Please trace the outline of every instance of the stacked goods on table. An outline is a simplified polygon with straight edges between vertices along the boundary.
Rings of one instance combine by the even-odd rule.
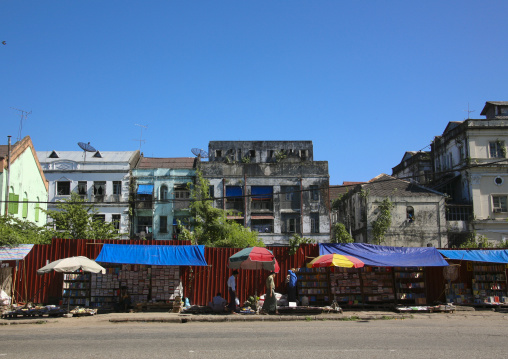
[[[180,285],[179,274],[179,267],[171,266],[172,267],[164,266],[152,266],[151,287],[151,301],[154,302],[162,301],[166,302],[175,299],[175,296],[179,296],[182,294],[179,289]]]

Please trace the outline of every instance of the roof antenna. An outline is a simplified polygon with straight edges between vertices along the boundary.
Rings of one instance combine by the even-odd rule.
[[[139,124],[135,124],[135,125],[140,127],[141,128],[141,132],[140,139],[138,140],[133,140],[135,141],[139,141],[140,143],[139,149],[141,152],[141,144],[146,142],[142,138],[142,136],[143,128],[147,129],[148,126],[141,125]]]
[[[28,112],[23,110],[11,107],[11,109],[13,109],[21,112],[21,116],[19,129],[17,141],[21,141],[22,126],[23,120],[26,120],[28,116],[29,115],[33,112],[32,111]]]
[[[470,113],[475,112],[475,110],[470,110],[469,107],[469,101],[468,103],[468,110],[467,108],[468,116],[468,121],[470,118]],[[465,109],[464,111],[466,111]]]

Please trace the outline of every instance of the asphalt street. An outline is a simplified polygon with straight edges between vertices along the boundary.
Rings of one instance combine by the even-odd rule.
[[[102,315],[84,318],[61,318],[49,321],[39,320],[28,321],[18,320],[15,324],[0,326],[0,358],[213,358],[345,358],[506,358],[508,354],[508,314],[489,312],[485,313],[412,315],[408,317],[385,315],[344,315],[341,320],[308,318],[301,320],[278,320],[274,317],[262,321],[242,320],[204,322],[198,321],[176,322],[114,321],[121,318],[143,319],[179,316],[155,313],[150,316],[132,314]]]

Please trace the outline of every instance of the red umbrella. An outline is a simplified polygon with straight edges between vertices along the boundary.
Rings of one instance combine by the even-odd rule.
[[[327,254],[321,255],[317,257],[307,264],[307,268],[332,267],[360,268],[364,266],[364,264],[361,260],[355,257],[348,255],[342,255],[333,253],[335,254]]]
[[[231,269],[242,269],[255,270],[262,269],[276,272],[277,274],[280,270],[280,267],[272,252],[266,248],[260,247],[248,247],[236,253],[229,258],[229,264],[228,264]]]

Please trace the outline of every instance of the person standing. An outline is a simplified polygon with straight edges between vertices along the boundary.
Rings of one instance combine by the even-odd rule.
[[[295,268],[291,268],[293,269],[288,270],[288,277],[287,275],[288,282],[287,280],[288,286],[288,301],[291,302],[296,302],[297,300],[297,277]]]
[[[229,295],[229,301],[228,308],[231,313],[235,313],[237,312],[236,301],[236,278],[238,274],[238,270],[234,270],[232,274],[229,278],[227,282]]]
[[[265,296],[265,298],[262,309],[262,312],[272,314],[278,314],[277,301],[275,294],[275,284],[274,282],[275,272],[271,272],[269,276],[267,277],[266,282],[266,286],[267,292]]]

